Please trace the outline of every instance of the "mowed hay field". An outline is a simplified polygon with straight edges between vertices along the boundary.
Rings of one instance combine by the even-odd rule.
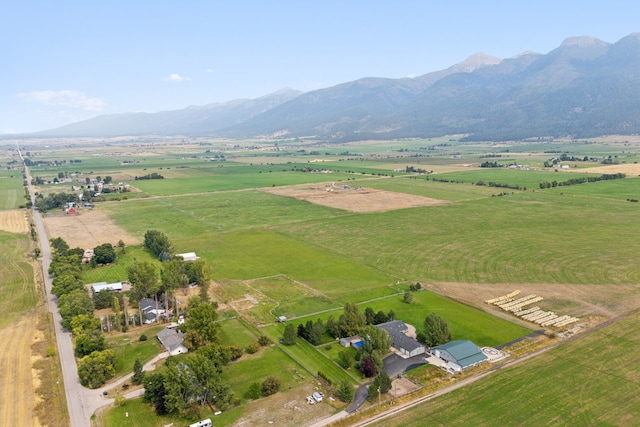
[[[39,425],[34,416],[36,401],[32,369],[32,354],[31,347],[37,336],[34,313],[37,295],[33,269],[27,258],[30,244],[27,236],[0,232],[0,294],[0,342],[6,343],[0,353],[0,426],[34,426]]]
[[[640,382],[640,354],[637,350],[640,346],[640,314],[636,313],[614,324],[594,332],[586,337],[556,348],[518,366],[496,373],[473,384],[395,415],[390,419],[373,424],[379,426],[424,426],[427,419],[430,426],[484,426],[549,425],[592,426],[598,425],[625,426],[638,425],[637,417],[640,412],[640,399],[637,392]]]
[[[0,210],[0,230],[5,231],[11,233],[29,233],[29,224],[27,218],[27,211],[23,210]]]

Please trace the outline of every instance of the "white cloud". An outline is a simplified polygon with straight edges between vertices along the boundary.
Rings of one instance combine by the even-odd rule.
[[[106,103],[102,100],[98,98],[91,98],[80,92],[72,90],[61,90],[59,91],[47,90],[35,91],[18,94],[18,97],[27,101],[49,106],[59,106],[76,108],[86,111],[100,111],[105,107]]]
[[[214,69],[212,68],[208,68],[204,71],[207,73],[213,73],[214,71]]]
[[[163,80],[166,82],[181,82],[190,80],[190,78],[188,77],[181,76],[181,75],[177,73],[173,73]]]

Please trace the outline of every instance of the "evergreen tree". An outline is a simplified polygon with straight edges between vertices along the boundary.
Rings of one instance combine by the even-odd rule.
[[[137,357],[136,359],[133,366],[133,375],[131,379],[132,384],[137,385],[142,384],[144,380],[145,374],[143,370],[143,366],[141,362]]]
[[[354,396],[355,392],[353,387],[348,380],[343,380],[340,384],[338,390],[338,398],[344,402],[349,403],[353,401]]]
[[[283,337],[282,342],[285,345],[292,345],[296,344],[296,332],[294,326],[290,323],[286,325]]]

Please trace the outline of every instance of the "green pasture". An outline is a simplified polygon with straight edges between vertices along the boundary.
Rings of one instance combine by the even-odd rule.
[[[382,190],[391,191],[456,202],[472,200],[490,197],[495,194],[500,193],[498,189],[485,186],[465,185],[456,185],[449,183],[427,181],[424,176],[413,176],[409,177],[398,177],[391,179],[369,180],[359,180],[354,184]]]
[[[640,228],[628,226],[636,222],[638,205],[634,203],[593,198],[567,197],[556,192],[536,191],[437,206],[401,210],[377,214],[353,215],[306,223],[288,224],[277,228],[278,232],[300,242],[330,251],[337,256],[396,277],[402,281],[447,281],[471,283],[544,283],[605,284],[637,283],[640,279],[640,270],[636,255],[640,250]]]
[[[637,326],[640,316],[635,314],[576,341],[563,345],[514,367],[497,372],[470,385],[396,415],[392,419],[374,424],[380,426],[423,426],[425,418],[433,425],[467,425],[490,426],[519,425],[545,425],[602,426],[635,425],[635,416],[640,410],[640,400],[636,398],[639,381],[636,367],[640,365],[640,355],[637,350],[640,343],[640,330]]]
[[[487,185],[491,182],[502,184],[507,184],[513,186],[517,185],[528,190],[538,190],[540,182],[565,181],[571,179],[595,176],[592,174],[574,173],[547,171],[509,169],[507,168],[480,168],[467,171],[437,174],[426,178],[440,180],[444,179],[448,180],[474,184],[482,181]],[[512,191],[509,189],[503,189],[506,191]]]
[[[89,283],[105,282],[112,283],[123,281],[128,279],[127,268],[137,261],[144,261],[151,262],[157,265],[158,269],[158,278],[159,276],[159,268],[161,265],[160,261],[154,256],[141,246],[131,246],[125,248],[125,254],[121,254],[119,248],[116,248],[117,258],[115,262],[111,265],[92,268],[87,264],[82,274],[83,281],[88,284]]]
[[[237,318],[226,320],[220,323],[221,326],[219,334],[220,342],[223,345],[230,345],[242,348],[246,348],[250,344],[257,341],[257,331],[251,331],[248,326],[244,324],[244,322]]]
[[[178,251],[192,251],[190,240],[197,237],[209,239],[207,245],[216,245],[213,238],[217,233],[249,228],[270,226],[292,222],[307,222],[323,218],[349,214],[344,211],[311,204],[307,202],[269,194],[264,192],[248,190],[244,191],[157,198],[130,200],[117,203],[103,203],[99,207],[104,210],[122,227],[133,234],[142,237],[148,229],[157,229],[163,231],[171,240]]]
[[[6,210],[17,209],[19,205],[23,205],[26,203],[22,174],[18,171],[11,171],[13,172],[12,176],[8,176],[0,177],[0,210]]]
[[[607,198],[621,200],[633,199],[640,200],[640,178],[636,177],[632,178],[628,177],[624,179],[609,180],[563,187],[559,187],[548,189],[556,193],[562,193],[565,195],[587,197]]]
[[[129,184],[150,195],[168,195],[236,190],[279,186],[345,180],[352,176],[346,174],[336,173],[330,174],[295,172],[288,170],[284,172],[281,164],[273,167],[262,167],[254,169],[249,166],[242,167],[242,174],[223,175],[217,174],[205,177],[145,180],[128,181]]]
[[[335,255],[330,249],[318,247],[302,240],[293,239],[271,230],[261,229],[253,229],[240,232],[227,233],[219,236],[212,241],[210,249],[202,248],[202,255],[213,264],[214,278],[223,279],[247,280],[280,275],[284,275],[313,289],[313,296],[324,296],[340,305],[348,301],[360,301],[364,296],[372,298],[388,295],[395,291],[387,285],[397,282],[395,278],[372,267],[355,262],[352,257]],[[273,292],[280,294],[284,290],[273,288]]]
[[[29,238],[25,235],[9,233],[0,231],[0,286],[0,311],[2,315],[0,319],[0,328],[4,327],[23,315],[36,305],[38,297],[36,286],[34,282],[34,272],[27,259],[30,248]]]
[[[268,297],[271,303],[272,310],[272,314],[263,320],[268,323],[272,322],[274,318],[283,315],[289,318],[305,313],[316,312],[327,309],[336,308],[339,304],[320,292],[304,284],[291,279],[285,276],[276,276],[248,282],[247,284],[251,290],[251,295],[264,295]]]

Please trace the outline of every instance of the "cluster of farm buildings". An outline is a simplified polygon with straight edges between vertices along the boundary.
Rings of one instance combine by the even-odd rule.
[[[467,340],[458,340],[430,348],[417,340],[408,334],[409,328],[402,320],[395,320],[376,325],[379,328],[385,330],[388,334],[392,341],[392,347],[398,355],[404,358],[409,358],[425,354],[436,358],[440,360],[439,366],[452,373],[457,373],[491,359],[479,347],[472,342]],[[357,349],[361,349],[364,343],[364,339],[357,335],[340,339],[340,344],[346,347],[353,347]]]

